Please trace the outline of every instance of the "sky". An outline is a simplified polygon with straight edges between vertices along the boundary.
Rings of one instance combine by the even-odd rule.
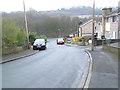
[[[38,11],[44,11],[55,10],[63,8],[67,8],[81,6],[91,6],[91,8],[93,4],[93,0],[28,0],[24,0],[25,1],[26,9],[26,10],[30,10],[28,9],[32,8]],[[23,11],[23,0],[2,0],[0,2],[0,11],[9,12],[19,11]],[[113,7],[114,5],[114,7],[118,6],[118,3],[120,0],[95,0],[95,7],[102,8],[109,7]]]

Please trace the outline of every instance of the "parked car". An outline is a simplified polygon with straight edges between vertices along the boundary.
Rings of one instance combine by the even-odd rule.
[[[56,40],[57,44],[64,44],[65,43],[63,38],[60,38]]]
[[[40,49],[45,50],[46,48],[46,43],[44,39],[36,39],[33,45],[33,50],[42,50]]]

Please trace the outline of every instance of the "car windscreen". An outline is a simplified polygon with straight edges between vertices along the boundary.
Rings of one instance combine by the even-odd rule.
[[[65,41],[62,39],[58,39],[58,41]]]
[[[35,39],[34,45],[39,44],[43,44],[45,41],[42,39],[39,40],[38,38],[36,41]]]

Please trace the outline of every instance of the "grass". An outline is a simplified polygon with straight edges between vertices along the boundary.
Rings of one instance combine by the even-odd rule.
[[[8,55],[14,53],[16,53],[26,50],[21,47],[17,47],[15,48],[6,48],[2,49],[2,55],[5,56],[3,55]]]

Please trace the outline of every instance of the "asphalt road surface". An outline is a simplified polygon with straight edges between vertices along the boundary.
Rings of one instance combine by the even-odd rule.
[[[86,53],[81,49],[76,46],[66,45],[57,45],[55,39],[50,39],[48,43],[47,44],[47,49],[39,52],[37,54],[18,60],[6,63],[2,65],[2,87],[5,88],[76,88],[80,84],[82,77],[83,73],[88,66],[88,57]]]

